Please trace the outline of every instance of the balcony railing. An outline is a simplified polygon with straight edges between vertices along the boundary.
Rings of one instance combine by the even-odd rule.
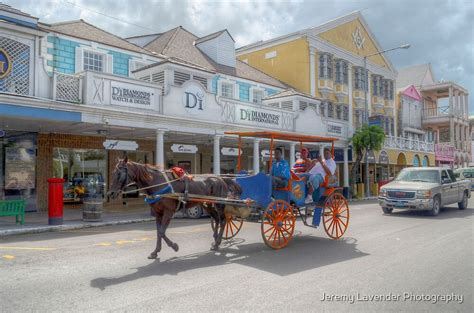
[[[384,146],[387,148],[394,148],[398,149],[407,150],[427,152],[434,152],[434,143],[419,140],[415,140],[407,138],[390,136],[386,136]]]
[[[77,103],[82,103],[82,74],[71,75],[54,72],[53,75],[53,100],[68,102]]]
[[[435,155],[436,159],[449,161],[453,161],[454,159],[455,149],[456,151],[455,147],[449,144],[445,143],[435,144]]]
[[[425,108],[423,111],[423,116],[424,118],[435,117],[440,117],[449,116],[449,106],[442,106],[444,107],[429,108]]]

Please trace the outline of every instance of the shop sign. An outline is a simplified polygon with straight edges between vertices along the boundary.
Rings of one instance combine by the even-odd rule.
[[[178,144],[173,144],[171,147],[172,152],[179,153],[186,153],[193,154],[197,152],[198,151],[198,147],[194,145]]]
[[[239,150],[240,150],[240,154],[242,154],[242,150],[241,149],[230,147],[224,147],[221,149],[221,153],[226,156],[238,156],[239,154]]]
[[[134,141],[114,140],[105,140],[103,143],[104,148],[107,150],[117,150],[132,151],[136,151],[138,148],[138,144]]]
[[[199,114],[205,110],[205,92],[201,85],[197,83],[191,82],[187,82],[183,88],[182,103],[185,109],[189,114],[194,115]]]
[[[365,155],[364,160],[365,163],[368,156],[368,163],[375,164],[376,162],[376,160],[375,155],[373,150],[369,150]]]
[[[9,75],[12,69],[12,62],[10,56],[4,49],[0,48],[0,79],[2,79]]]
[[[154,90],[152,88],[114,81],[111,81],[111,105],[131,106],[133,107],[151,109],[152,107],[152,103],[154,94]]]
[[[327,126],[327,132],[330,133],[340,135],[342,135],[342,125],[330,123],[328,123]]]
[[[290,112],[281,112],[276,110],[272,110],[257,108],[253,106],[240,104],[228,101],[223,101],[222,106],[222,114],[223,122],[248,125],[268,128],[288,130],[292,130],[294,123],[294,114]]]
[[[389,157],[387,152],[383,150],[380,152],[379,159],[379,164],[383,164],[388,165],[389,163]]]

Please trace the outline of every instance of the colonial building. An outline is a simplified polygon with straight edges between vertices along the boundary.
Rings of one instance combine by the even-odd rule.
[[[462,167],[467,165],[470,159],[471,154],[469,118],[468,92],[465,88],[454,82],[444,81],[440,81],[436,82],[435,77],[430,64],[423,64],[400,69],[397,81],[397,87],[414,86],[418,92],[422,97],[422,103],[423,107],[421,119],[423,129],[430,139],[432,138],[435,143],[435,153],[436,165],[455,167]]]
[[[288,84],[300,91],[322,99],[320,111],[329,120],[340,113],[348,120],[349,135],[368,120],[370,124],[381,126],[385,131],[387,138],[384,150],[369,155],[371,182],[383,181],[395,175],[400,168],[415,163],[412,159],[432,159],[430,164],[434,164],[433,145],[425,142],[424,137],[413,136],[406,140],[403,134],[407,134],[410,129],[399,130],[400,120],[397,109],[397,101],[395,91],[397,72],[370,29],[360,12],[354,12],[323,24],[268,40],[258,42],[237,49],[237,55],[239,59]],[[365,181],[362,176],[354,178],[353,183]],[[367,61],[366,68],[368,72],[364,72],[364,56]],[[367,112],[365,106],[367,98],[368,108]]]
[[[236,171],[237,139],[223,135],[225,131],[274,130],[336,137],[340,138],[336,152],[341,163],[340,175],[341,185],[348,186],[348,163],[350,159],[347,141],[349,130],[347,110],[326,120],[328,112],[317,97],[289,89],[288,85],[235,58],[234,40],[226,30],[202,37],[197,36],[180,27],[158,34],[123,39],[82,20],[47,25],[40,22],[37,18],[3,4],[0,7],[0,60],[1,64],[0,87],[0,198],[23,197],[28,199],[28,209],[47,209],[47,178],[60,177],[65,179],[65,202],[77,202],[76,185],[82,183],[92,184],[106,183],[105,192],[117,157],[127,154],[133,161],[156,164],[164,168],[174,164],[184,167],[192,173],[231,173]],[[268,141],[244,141],[242,169],[256,172],[263,169],[268,157]],[[286,158],[293,162],[295,158],[295,144],[280,142]],[[320,151],[322,146],[309,147]]]

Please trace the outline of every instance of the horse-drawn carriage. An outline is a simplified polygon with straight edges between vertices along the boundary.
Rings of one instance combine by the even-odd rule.
[[[262,237],[266,245],[274,249],[279,249],[285,247],[292,240],[297,218],[300,218],[304,225],[315,228],[320,227],[321,220],[327,234],[330,238],[337,239],[341,237],[347,229],[349,221],[349,209],[348,204],[342,193],[342,189],[335,184],[330,184],[331,177],[326,176],[324,182],[311,195],[313,202],[307,203],[306,199],[309,191],[306,182],[292,171],[286,187],[272,190],[271,176],[263,173],[259,173],[255,175],[248,175],[240,170],[241,159],[240,148],[243,137],[265,138],[270,140],[270,151],[273,151],[274,140],[295,141],[301,143],[326,143],[331,144],[332,155],[334,156],[334,142],[338,139],[325,137],[296,135],[276,132],[228,132],[229,135],[237,135],[239,143],[238,170],[241,174],[237,176],[236,181],[242,190],[240,197],[242,201],[252,199],[251,203],[245,202],[241,204],[251,207],[250,215],[254,217],[252,220],[261,222],[261,229]],[[241,229],[244,221],[243,217],[226,212],[226,224],[223,239],[229,239],[237,235]],[[272,163],[272,153],[270,153],[269,167]]]
[[[222,239],[231,239],[239,233],[245,220],[260,222],[262,238],[267,246],[274,249],[286,247],[293,238],[297,218],[300,218],[304,225],[315,228],[320,226],[321,220],[328,237],[335,239],[340,238],[347,229],[349,221],[349,208],[346,200],[342,194],[342,189],[330,183],[330,177],[326,176],[323,183],[311,195],[313,202],[306,203],[308,188],[305,181],[292,172],[287,184],[282,188],[272,189],[272,176],[263,173],[251,174],[241,171],[241,151],[242,138],[258,138],[270,140],[270,158],[268,164],[269,173],[273,156],[274,140],[304,143],[322,143],[331,144],[333,158],[335,138],[303,135],[275,132],[229,132],[225,134],[238,136],[239,147],[238,164],[238,173],[235,177],[211,175],[177,176],[170,170],[160,170],[156,168],[131,162],[126,159],[119,161],[114,172],[109,194],[113,199],[131,184],[135,184],[148,195],[145,200],[155,212],[157,231],[157,246],[148,258],[156,258],[161,246],[162,239],[177,252],[179,246],[166,236],[166,230],[176,209],[198,205],[203,206],[210,215],[215,241],[210,249],[218,249]]]

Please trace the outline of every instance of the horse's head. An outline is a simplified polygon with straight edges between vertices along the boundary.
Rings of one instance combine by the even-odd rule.
[[[123,191],[130,182],[129,180],[128,165],[128,157],[123,158],[125,159],[119,160],[113,172],[108,194],[111,199],[117,198],[119,194]]]

